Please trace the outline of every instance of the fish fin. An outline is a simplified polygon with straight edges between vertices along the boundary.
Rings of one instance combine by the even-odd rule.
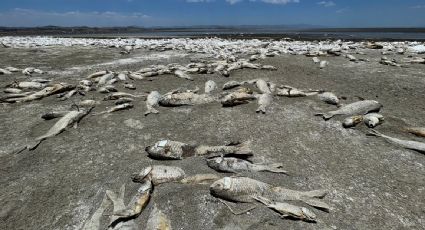
[[[273,202],[267,198],[266,198],[262,196],[255,196],[252,198],[259,202],[267,206],[271,205]]]
[[[369,131],[366,135],[371,136],[383,137],[383,134],[373,129]]]
[[[311,199],[307,199],[303,200],[305,203],[311,206],[324,211],[327,212],[329,212],[331,209],[331,207],[327,204],[322,201],[321,201],[317,199],[313,198]]]
[[[332,118],[333,116],[333,115],[326,113],[315,113],[314,116],[321,116],[324,120],[328,120]]]
[[[324,198],[327,194],[328,192],[325,190],[313,190],[311,191],[305,192],[304,191],[303,196],[311,198]]]

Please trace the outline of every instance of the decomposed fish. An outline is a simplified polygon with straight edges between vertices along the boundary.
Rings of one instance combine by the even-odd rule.
[[[316,222],[316,215],[310,210],[304,207],[297,206],[290,204],[282,202],[275,202],[261,196],[253,198],[263,204],[269,208],[274,210],[280,214],[282,218],[289,218],[302,220],[308,222]]]
[[[45,85],[47,84],[35,82],[19,82],[17,83],[13,83],[11,86],[15,88],[24,89],[41,89],[47,86]]]
[[[337,96],[333,93],[329,92],[322,92],[324,93],[319,93],[318,96],[320,100],[328,104],[339,106],[340,102],[340,101]]]
[[[425,137],[425,128],[417,127],[412,127],[408,128],[405,128],[404,130],[410,133],[421,137]]]
[[[425,153],[425,143],[419,142],[417,141],[403,140],[385,135],[375,130],[373,130],[369,132],[368,135],[374,136],[381,137],[387,140],[392,143],[396,144],[404,148],[417,151],[421,153]]]
[[[205,92],[206,94],[210,94],[212,92],[217,88],[217,85],[214,81],[210,80],[206,82],[205,85]]]
[[[171,160],[179,160],[190,157],[194,156],[198,156],[207,155],[211,157],[215,154],[230,155],[237,155],[242,157],[247,156],[252,156],[252,151],[250,147],[251,143],[250,141],[245,142],[238,144],[231,144],[223,146],[190,145],[181,142],[166,140],[162,140],[154,144],[156,145],[146,147],[145,149],[149,156],[156,159]]]
[[[291,97],[303,97],[316,95],[320,92],[311,90],[306,92],[290,86],[280,86],[276,91],[278,96]]]
[[[198,94],[194,92],[188,91],[184,91],[176,90],[165,94],[161,97],[159,101],[159,105],[168,107],[169,106],[171,107],[174,106],[192,105],[207,104],[216,101],[216,97],[213,96],[208,94]]]
[[[258,104],[259,106],[257,110],[256,111],[257,113],[261,113],[260,112],[264,114],[266,113],[266,109],[269,107],[273,100],[273,98],[271,94],[267,93],[263,93],[258,96]]]
[[[363,116],[365,125],[369,127],[369,128],[373,128],[381,124],[384,120],[384,116],[380,114],[376,113],[371,113]]]
[[[337,110],[326,113],[319,113],[315,115],[320,116],[321,116],[326,120],[328,120],[337,115],[362,115],[366,114],[370,112],[377,112],[382,108],[382,104],[374,100],[363,100],[365,101],[360,101],[345,105],[341,107]]]
[[[242,88],[234,92],[230,93],[226,95],[221,99],[221,103],[224,107],[240,105],[241,104],[245,104],[252,100],[255,100],[256,98],[252,91],[247,88]]]
[[[108,227],[108,229],[123,230],[135,230],[139,229],[135,221],[130,218],[127,219],[120,216],[111,215],[110,218],[110,223]],[[122,185],[119,194],[117,194],[111,190],[107,190],[106,193],[107,197],[113,202],[113,213],[117,213],[122,212],[127,209],[126,205],[124,203],[125,189],[125,185]]]
[[[135,182],[143,182],[147,180],[151,181],[153,185],[157,185],[165,183],[174,182],[180,181],[181,179],[185,178],[186,175],[183,169],[173,166],[157,165],[153,165],[155,166],[150,166],[142,169],[140,173],[132,175],[132,180]]]
[[[246,177],[225,177],[214,182],[210,187],[210,191],[213,196],[226,200],[245,203],[251,203],[255,201],[255,199],[261,196],[276,202],[295,201],[301,201],[309,205],[326,211],[330,211],[330,206],[320,200],[321,199],[326,196],[327,192],[322,190],[304,191],[291,190],[281,187],[275,187],[269,184]]]
[[[110,113],[122,110],[130,109],[134,107],[133,104],[129,103],[125,103],[123,104],[117,105],[105,111],[95,114],[96,115],[104,114],[106,113]]]
[[[146,226],[146,230],[171,230],[171,223],[167,216],[163,213],[154,205],[154,206],[148,218],[148,220]]]
[[[161,94],[157,91],[153,91],[147,96],[146,105],[147,111],[143,114],[146,116],[152,113],[155,114],[156,114],[160,112],[154,107],[157,107],[161,98]]]
[[[122,86],[125,86],[123,87],[131,90],[135,90],[137,88],[132,84],[126,83]]]
[[[355,115],[357,116],[353,116],[345,119],[342,124],[344,128],[350,128],[355,126],[362,122],[364,119],[363,115]]]
[[[98,82],[98,86],[102,86],[106,84],[106,83],[114,78],[115,74],[112,72],[110,73],[108,73],[100,77]]]
[[[112,226],[121,220],[127,220],[131,218],[134,218],[141,214],[142,211],[144,210],[148,203],[150,199],[150,195],[152,191],[153,187],[151,181],[147,180],[142,183],[142,184],[139,188],[136,194],[131,200],[127,206],[126,208],[119,210],[113,212],[113,216],[118,218],[112,222],[111,222],[110,226]]]
[[[257,172],[266,171],[276,173],[282,173],[287,174],[287,171],[280,168],[283,166],[279,163],[266,165],[264,164],[254,164],[246,160],[230,157],[214,157],[216,158],[207,159],[207,165],[211,168],[219,172],[227,172],[236,173],[246,171],[259,171]]]

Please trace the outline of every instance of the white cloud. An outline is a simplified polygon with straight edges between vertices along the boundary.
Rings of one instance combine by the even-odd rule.
[[[282,5],[290,3],[298,3],[301,1],[299,0],[248,0],[251,2],[262,2],[272,4],[282,4]],[[231,4],[235,4],[239,2],[241,2],[244,0],[227,0],[225,1]]]
[[[335,11],[337,12],[335,13],[341,14],[349,10],[349,8],[343,8]]]
[[[413,9],[425,9],[425,5],[417,5],[415,6],[410,7]]]
[[[337,5],[332,1],[321,1],[316,4],[326,7],[332,7]]]
[[[43,26],[47,25],[64,26],[119,26],[140,25],[144,25],[147,21],[151,20],[151,17],[140,12],[126,13],[122,13],[109,11],[101,12],[87,12],[73,11],[65,12],[41,11],[29,9],[16,8],[12,10],[0,13],[0,26]]]

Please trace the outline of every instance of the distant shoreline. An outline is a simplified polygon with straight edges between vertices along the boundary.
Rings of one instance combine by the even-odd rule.
[[[301,28],[297,29],[293,28],[277,27],[258,27],[199,27],[155,28],[121,27],[101,28],[79,27],[42,27],[26,28],[0,27],[0,36],[42,36],[65,37],[92,38],[143,38],[147,39],[170,38],[200,38],[215,37],[237,39],[281,39],[285,38],[297,40],[350,40],[355,41],[368,40],[391,41],[425,41],[425,28],[315,28],[309,29]]]

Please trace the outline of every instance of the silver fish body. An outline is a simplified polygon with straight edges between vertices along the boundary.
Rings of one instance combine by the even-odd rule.
[[[158,165],[154,165],[142,169],[141,172],[132,176],[132,180],[135,182],[144,182],[145,180],[149,180],[151,181],[153,185],[158,185],[160,184],[179,181],[186,177],[184,170],[178,167],[172,166]]]
[[[416,141],[404,140],[388,136],[378,132],[379,131],[373,130],[368,134],[371,135],[381,137],[392,143],[400,146],[404,148],[416,151],[421,153],[425,153],[425,143]]]
[[[318,94],[319,99],[324,102],[328,104],[334,105],[338,105],[340,104],[340,100],[339,99],[334,93],[328,92],[325,92]]]
[[[363,100],[365,101],[360,101],[345,105],[341,107],[337,110],[326,113],[322,113],[316,114],[321,116],[326,120],[330,119],[333,117],[337,115],[344,115],[348,116],[353,115],[362,115],[366,114],[370,112],[377,112],[382,108],[382,104],[376,101],[372,100]]]
[[[207,160],[207,165],[211,168],[217,171],[222,172],[228,172],[235,173],[247,171],[256,172],[265,171],[277,173],[287,173],[286,171],[281,169],[282,165],[278,163],[276,164],[264,165],[266,164],[254,164],[248,161],[242,159],[230,157],[216,157]]]
[[[205,104],[210,103],[216,101],[216,98],[210,95],[206,94],[197,94],[193,92],[173,92],[163,95],[159,101],[160,106],[171,106],[169,107],[175,106],[192,105]]]

